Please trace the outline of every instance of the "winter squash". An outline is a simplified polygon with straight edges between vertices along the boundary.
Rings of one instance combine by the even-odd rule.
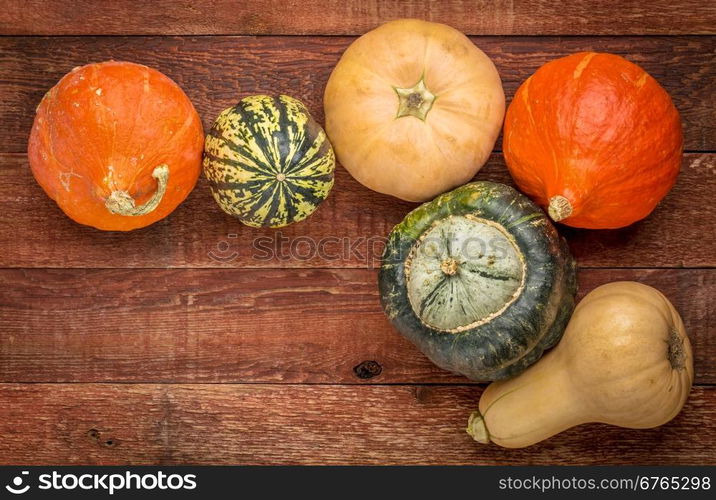
[[[397,330],[411,341],[437,365],[475,380],[495,380],[515,375],[534,362],[561,337],[573,308],[576,288],[574,262],[565,243],[543,212],[528,199],[509,186],[488,182],[474,182],[446,193],[412,211],[390,234],[384,253],[379,275],[379,292],[384,311]]]
[[[694,374],[691,347],[679,314],[660,292],[646,285],[633,282],[616,282],[599,287],[587,295],[577,306],[560,343],[535,364],[513,379],[493,383],[484,392],[479,403],[479,410],[471,415],[467,431],[478,441],[484,443],[491,441],[501,446],[511,448],[526,447],[550,437],[568,428],[587,422],[598,422],[636,429],[656,427],[673,419],[683,407],[690,391]]]
[[[167,216],[182,202],[194,187],[201,169],[203,133],[200,119],[191,102],[177,84],[156,70],[134,63],[109,61],[76,68],[62,78],[44,97],[38,107],[28,145],[29,162],[36,180],[65,213],[76,222],[104,230],[126,231],[147,226]]]
[[[312,214],[328,195],[334,183],[335,158],[332,147],[323,130],[299,100],[283,95],[276,97],[257,95],[243,98],[236,106],[223,110],[205,140],[204,170],[216,202],[227,213],[235,216],[246,225],[257,227],[280,227],[300,221]]]
[[[552,219],[573,227],[597,229],[620,228],[646,217],[673,186],[680,168],[683,140],[679,114],[666,91],[640,67],[616,55],[589,52],[574,54],[545,64],[520,86],[508,110],[505,121],[503,150],[508,167],[519,189],[547,210]]]
[[[358,181],[371,189],[410,201],[424,201],[469,181],[488,159],[501,128],[505,105],[500,78],[491,60],[460,32],[446,25],[411,19],[404,19],[386,23],[362,36],[347,49],[330,76],[324,95],[326,129],[335,149],[338,160]]]
[[[390,234],[384,253],[379,276],[379,292],[384,311],[397,330],[412,342],[438,366],[480,381],[501,379],[515,375],[534,362],[561,337],[573,308],[576,288],[574,262],[566,246],[544,213],[528,199],[508,186],[489,182],[474,182],[446,193],[412,211]]]

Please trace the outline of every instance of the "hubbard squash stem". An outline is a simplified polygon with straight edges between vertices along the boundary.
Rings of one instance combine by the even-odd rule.
[[[157,180],[157,189],[153,196],[145,203],[137,207],[135,201],[127,191],[121,190],[113,191],[106,200],[105,205],[110,212],[117,215],[130,216],[138,216],[145,215],[153,211],[160,203],[166,191],[169,174],[169,168],[165,163],[153,169],[152,177]]]
[[[548,213],[551,218],[556,222],[567,218],[571,216],[574,209],[568,199],[561,195],[556,195],[549,199]]]
[[[483,444],[489,444],[490,442],[489,432],[486,426],[484,419],[479,410],[475,410],[470,416],[468,421],[467,432],[476,441]]]

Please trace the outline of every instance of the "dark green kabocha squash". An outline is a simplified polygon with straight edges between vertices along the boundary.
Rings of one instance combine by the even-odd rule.
[[[239,218],[246,225],[257,227],[280,227],[306,219],[330,193],[334,180],[335,157],[330,143],[324,131],[301,102],[286,95],[277,96],[256,95],[242,99],[236,106],[223,110],[205,140],[204,170],[215,200],[224,211]]]
[[[515,375],[539,359],[544,350],[556,344],[562,335],[573,309],[576,290],[575,265],[566,244],[543,212],[527,198],[509,186],[488,182],[474,182],[444,194],[412,211],[390,234],[383,256],[379,277],[380,298],[385,312],[393,325],[427,355],[438,366],[479,381],[497,380]]]

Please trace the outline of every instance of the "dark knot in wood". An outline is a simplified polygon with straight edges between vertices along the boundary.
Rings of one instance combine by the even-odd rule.
[[[372,361],[364,361],[359,364],[353,368],[353,370],[357,377],[361,379],[369,379],[377,376],[381,374],[382,370],[382,366],[378,362],[370,360]]]

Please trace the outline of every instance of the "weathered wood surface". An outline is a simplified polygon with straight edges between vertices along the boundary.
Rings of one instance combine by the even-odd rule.
[[[0,382],[137,382],[408,383],[468,383],[466,379],[438,369],[391,327],[380,308],[375,271],[367,270],[53,270],[0,270]],[[716,384],[716,269],[678,270],[591,270],[579,272],[580,297],[600,284],[620,280],[636,280],[659,288],[674,304],[682,316],[693,345],[697,383]]]
[[[0,33],[42,35],[74,34],[91,35],[118,34],[198,34],[205,35],[228,34],[360,34],[383,22],[396,18],[413,17],[447,23],[469,34],[523,35],[627,34],[716,34],[716,7],[709,0],[691,0],[675,2],[668,0],[632,0],[617,3],[586,0],[355,0],[282,1],[278,0],[217,0],[203,4],[190,0],[127,0],[97,3],[91,0],[5,0],[0,16]]]
[[[190,385],[35,384],[29,385],[0,384],[0,399],[7,404],[0,422],[0,464],[135,464],[461,464],[604,465],[608,464],[651,465],[675,464],[716,465],[716,422],[712,417],[716,409],[716,388],[694,387],[684,410],[673,421],[657,429],[631,430],[596,424],[577,427],[537,445],[517,451],[475,443],[464,431],[469,413],[475,408],[482,388],[474,386],[363,386],[194,384]]]
[[[279,230],[249,228],[222,212],[212,198],[207,185],[202,179],[187,200],[169,217],[147,228],[129,233],[103,232],[77,224],[65,216],[36,183],[23,154],[0,154],[0,267],[70,267],[74,268],[179,267],[320,267],[365,268],[379,265],[384,240],[394,226],[415,206],[363,188],[339,165],[334,191],[315,214],[305,221]],[[560,227],[581,267],[716,267],[716,232],[712,230],[716,207],[712,201],[716,186],[716,154],[686,154],[680,176],[674,189],[647,219],[624,229],[609,231],[578,230]],[[488,165],[478,173],[476,179],[512,183],[501,155],[493,155]]]
[[[716,331],[716,210],[712,201],[716,190],[716,36],[716,16],[716,3],[699,0],[643,0],[615,3],[586,0],[344,0],[290,1],[268,0],[174,0],[102,2],[87,0],[6,0],[0,9],[0,273],[0,464],[656,464],[716,464]],[[416,17],[447,23],[465,32],[496,62],[509,101],[520,83],[548,60],[583,50],[615,52],[639,64],[663,84],[682,114],[687,152],[676,187],[648,219],[619,231],[583,231],[560,227],[580,265],[580,297],[602,283],[633,279],[660,288],[681,312],[694,347],[697,384],[682,414],[661,429],[635,431],[600,425],[583,426],[526,450],[509,450],[475,444],[464,431],[467,416],[475,407],[483,387],[438,369],[392,328],[380,310],[375,280],[383,237],[414,206],[367,190],[338,167],[336,187],[326,203],[306,222],[277,231],[249,229],[217,209],[204,180],[171,216],[149,228],[122,235],[79,226],[64,216],[33,180],[24,153],[37,102],[73,66],[110,59],[135,61],[158,68],[179,83],[195,104],[207,128],[220,111],[250,93],[286,93],[302,99],[322,123],[322,93],[329,75],[344,49],[358,36],[389,18]],[[476,179],[511,182],[501,157],[496,153]],[[282,256],[261,257],[282,234]]]
[[[355,38],[343,37],[243,37],[0,37],[0,122],[0,152],[24,152],[37,105],[46,91],[75,66],[111,59],[143,63],[162,71],[180,84],[195,105],[207,129],[220,111],[247,95],[259,93],[284,93],[303,100],[318,120],[323,123],[322,97],[327,79],[342,53]],[[538,68],[549,60],[580,51],[591,50],[618,53],[639,64],[657,79],[671,95],[682,116],[685,136],[685,149],[693,151],[716,151],[716,126],[713,119],[716,99],[716,37],[691,36],[663,37],[473,37],[474,42],[493,59],[502,78],[508,102],[518,86]]]

